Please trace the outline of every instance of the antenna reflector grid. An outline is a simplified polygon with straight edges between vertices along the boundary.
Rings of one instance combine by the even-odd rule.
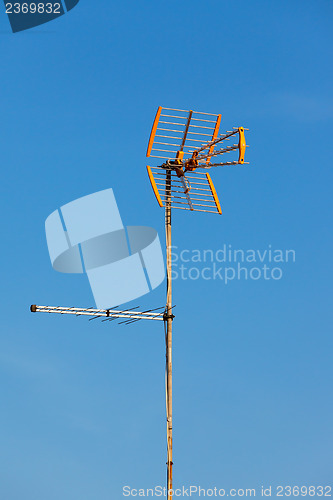
[[[147,166],[147,172],[156,198],[159,206],[163,207],[168,196],[170,196],[171,202],[171,207],[185,210],[198,211],[213,213],[222,214],[220,203],[213,183],[208,173],[195,172],[191,172],[182,177],[178,177],[176,173],[173,169],[166,166],[158,167],[153,167]],[[171,174],[171,190],[170,195],[166,195],[166,173],[168,170]]]
[[[174,108],[168,108],[158,107],[152,128],[148,143],[147,152],[147,157],[160,158],[166,160],[174,159],[180,150],[184,153],[185,158],[191,157],[196,148],[216,138],[218,133],[221,119],[221,115],[217,114],[206,113],[189,110],[181,110]],[[209,149],[212,151],[214,146]]]

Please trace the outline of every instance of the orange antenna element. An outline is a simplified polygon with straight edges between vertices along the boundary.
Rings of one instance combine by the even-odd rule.
[[[244,132],[244,128],[242,127],[241,127],[238,129],[239,133],[239,145],[238,143],[239,150],[239,154],[238,163],[244,163],[244,159],[246,148],[246,144]]]
[[[219,200],[214,186],[210,176],[207,172],[206,175],[210,189],[216,205],[217,210],[220,215],[222,215],[222,212]]]
[[[147,166],[147,170],[150,182],[152,187],[158,203],[160,207],[163,207],[163,205],[158,189],[156,185],[150,166]]]
[[[178,151],[176,157],[176,159],[181,160],[183,160],[184,154],[184,152],[182,151]]]
[[[186,161],[185,168],[186,171],[195,171],[195,170],[198,166],[197,155],[198,157],[198,152],[196,151],[194,151],[191,158],[190,159]]]
[[[162,109],[162,108],[163,107],[159,106],[154,120],[150,136],[149,140],[148,145],[146,156],[149,157],[151,153],[152,148],[155,137],[156,132]]]

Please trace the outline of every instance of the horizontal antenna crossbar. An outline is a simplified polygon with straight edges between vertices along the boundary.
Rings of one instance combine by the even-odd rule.
[[[130,319],[139,319],[158,320],[163,321],[164,312],[142,312],[130,310],[106,309],[82,308],[71,307],[51,306],[44,306],[32,305],[30,309],[32,313],[33,312],[55,313],[60,314],[69,314],[77,316],[85,316],[98,317]]]

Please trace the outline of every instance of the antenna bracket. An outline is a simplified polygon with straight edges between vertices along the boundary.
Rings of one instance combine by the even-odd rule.
[[[164,313],[163,316],[163,320],[166,321],[169,319],[173,320],[175,317],[175,315],[166,313]]]

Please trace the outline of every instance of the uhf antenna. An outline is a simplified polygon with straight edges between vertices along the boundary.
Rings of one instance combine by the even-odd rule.
[[[219,135],[221,114],[214,114],[170,108],[158,107],[150,135],[146,156],[164,161],[159,165],[147,168],[149,179],[159,206],[165,208],[165,221],[167,276],[166,306],[139,312],[134,308],[120,310],[116,307],[105,309],[31,305],[31,312],[38,312],[87,316],[91,320],[100,318],[104,321],[118,320],[120,324],[130,324],[143,319],[164,322],[166,350],[166,400],[167,434],[167,500],[173,500],[173,443],[172,439],[173,427],[172,390],[172,328],[174,318],[172,300],[172,235],[171,216],[172,208],[218,214],[222,214],[221,206],[211,178],[207,170],[213,167],[244,164],[246,145],[243,127],[238,127]],[[233,161],[223,161],[223,154],[237,153]],[[233,144],[225,147],[226,141],[237,141]]]

